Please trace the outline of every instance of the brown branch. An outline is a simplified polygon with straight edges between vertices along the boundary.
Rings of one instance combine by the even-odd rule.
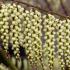
[[[70,16],[66,16],[52,11],[46,10],[36,6],[23,2],[19,0],[12,0],[12,2],[19,3],[26,5],[26,6],[35,8],[42,11],[43,12],[50,14],[60,16],[58,17],[66,18],[70,19]],[[5,2],[3,1],[2,1],[3,3]]]
[[[19,3],[29,6],[27,7],[32,7],[42,11],[46,13],[47,13],[59,16],[63,18],[67,18],[70,19],[70,16],[61,15],[61,14],[55,12],[42,9],[40,7],[34,6],[30,4],[20,1],[16,0],[13,1]]]

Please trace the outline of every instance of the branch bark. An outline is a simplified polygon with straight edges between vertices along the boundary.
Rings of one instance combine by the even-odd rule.
[[[43,12],[55,15],[59,16],[63,18],[67,18],[70,19],[70,16],[61,15],[61,14],[51,11],[43,9],[39,8],[41,7],[34,6],[30,4],[20,1],[16,0],[12,1],[18,3],[20,3],[26,5],[26,6],[35,8],[42,11]]]

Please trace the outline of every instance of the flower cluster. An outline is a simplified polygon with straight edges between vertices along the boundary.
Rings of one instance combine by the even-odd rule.
[[[41,18],[41,13],[36,10],[34,12],[32,9],[29,11],[26,10],[24,14],[25,14],[25,17],[23,21],[23,36],[24,40],[23,43],[23,47],[25,47],[27,55],[28,55],[28,58],[32,64],[35,63],[37,64],[39,60],[40,62],[41,54],[42,47],[41,36],[42,36],[41,29],[42,29],[41,22],[42,21]]]
[[[69,41],[70,33],[70,21],[69,19],[63,20],[56,19],[53,15],[49,14],[45,15],[41,14],[42,13],[37,10],[32,10],[34,9],[27,10],[19,5],[18,5],[14,3],[13,4],[11,3],[7,3],[5,4],[1,4],[0,15],[0,40],[4,41],[3,42],[3,45],[6,52],[8,51],[9,45],[8,45],[9,43],[12,44],[12,50],[14,51],[14,55],[15,55],[17,59],[19,56],[20,51],[20,47],[21,45],[24,49],[25,47],[26,54],[28,59],[31,64],[39,65],[40,64],[45,65],[43,64],[44,62],[44,58],[42,54],[43,54],[43,51],[46,57],[47,55],[47,64],[50,70],[53,70],[54,68],[54,61],[56,52],[55,51],[56,45],[58,50],[57,50],[59,55],[58,56],[60,61],[59,62],[61,66],[61,69],[64,70],[66,65],[67,66],[70,68],[70,52],[69,54],[70,48],[70,39]],[[44,44],[42,40],[43,34],[44,36],[45,43]],[[57,39],[56,37],[57,35]],[[56,42],[57,40],[57,44]],[[43,49],[44,47],[44,51]],[[44,31],[44,34],[43,33]]]
[[[1,11],[0,14],[0,20],[1,18],[0,23],[0,36],[3,42],[3,45],[6,51],[8,50],[8,45],[9,43],[12,44],[12,50],[14,50],[14,54],[16,57],[17,59],[19,56],[20,51],[19,50],[20,46],[24,47],[26,51],[26,53],[30,62],[33,63],[37,63],[39,61],[40,63],[40,59],[42,54],[41,50],[42,52],[42,43],[41,38],[42,34],[41,32],[42,28],[41,24],[42,20],[41,18],[41,14],[40,12],[36,10],[34,11],[31,9],[30,11],[26,10],[19,5],[17,5],[13,3],[14,4],[2,4],[2,7],[0,11]]]
[[[65,66],[68,66],[70,69],[70,55],[69,53],[70,49],[70,45],[69,47],[70,43],[70,39],[69,41],[70,33],[69,32],[70,28],[69,30],[70,22],[70,20],[68,19],[66,20],[60,21],[60,24],[58,24],[58,51],[60,60],[61,68],[63,70],[64,70]]]
[[[58,25],[58,31],[57,35],[58,33],[58,38],[57,39],[58,43],[57,48],[58,46],[58,52],[59,56],[57,57],[61,60],[59,62],[61,66],[61,69],[64,70],[65,66],[64,59],[64,49],[66,49],[65,45],[64,47],[65,41],[65,39],[64,39],[66,32],[65,34],[65,29],[64,24],[66,23],[65,19],[64,21],[59,21],[60,23]]]
[[[45,35],[44,38],[45,41],[44,48],[47,48],[45,49],[46,51],[44,52],[47,52],[45,56],[47,56],[48,61],[48,65],[51,70],[53,70],[54,61],[54,57],[55,51],[54,53],[55,46],[55,42],[54,44],[55,40],[55,32],[56,34],[55,29],[58,22],[58,19],[54,19],[56,18],[52,15],[48,14],[49,15],[45,15],[43,16],[44,22],[43,21],[44,29],[43,30]]]
[[[9,22],[8,24],[9,18],[9,14],[10,14],[7,9],[8,7],[3,4],[2,5],[2,9],[0,11],[0,39],[3,40],[4,49],[7,51],[8,50],[8,46],[9,36]]]

